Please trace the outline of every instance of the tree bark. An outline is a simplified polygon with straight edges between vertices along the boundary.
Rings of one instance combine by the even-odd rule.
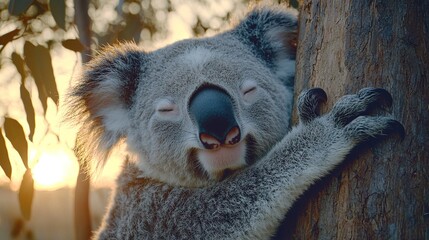
[[[91,238],[92,229],[90,208],[89,207],[90,178],[87,171],[79,160],[79,170],[76,182],[75,193],[74,217],[75,235],[75,240],[87,240]],[[92,57],[91,44],[91,21],[88,14],[89,0],[74,0],[75,16],[75,21],[79,34],[79,39],[85,48],[81,53],[82,65],[90,61]],[[76,141],[76,146],[78,145]]]
[[[321,87],[326,91],[329,99],[325,110],[330,109],[335,101],[343,95],[357,92],[361,88],[370,86],[385,88],[392,94],[394,100],[391,112],[394,117],[402,122],[407,132],[406,137],[402,141],[398,138],[390,138],[378,143],[355,150],[342,165],[329,176],[323,179],[305,193],[288,214],[279,233],[280,239],[429,239],[429,147],[429,90],[428,86],[429,68],[429,1],[425,0],[407,1],[408,0],[376,1],[364,0],[342,1],[305,0],[300,9],[300,32],[297,56],[296,95],[306,88]]]

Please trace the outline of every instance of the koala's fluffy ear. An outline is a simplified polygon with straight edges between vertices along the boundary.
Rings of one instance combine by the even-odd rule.
[[[68,117],[82,125],[78,135],[76,148],[79,159],[84,163],[88,163],[95,159],[102,163],[106,160],[108,154],[114,145],[122,138],[126,135],[126,131],[130,128],[129,110],[132,104],[139,77],[142,70],[142,60],[144,53],[138,49],[136,45],[130,43],[107,47],[96,57],[86,65],[77,85],[72,90],[69,95],[68,110]]]
[[[277,10],[267,7],[263,7],[256,9],[249,13],[246,17],[232,32],[241,41],[246,45],[250,47],[252,52],[259,58],[263,60],[274,72],[281,80],[287,84],[294,84],[288,83],[295,74],[295,59],[297,44],[297,35],[298,28],[297,11],[292,9],[286,11],[282,10]]]

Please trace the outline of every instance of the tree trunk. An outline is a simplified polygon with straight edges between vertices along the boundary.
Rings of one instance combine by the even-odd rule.
[[[279,235],[283,239],[429,239],[429,153],[429,93],[428,89],[429,65],[429,1],[415,1],[399,0],[387,1],[375,0],[335,1],[305,0],[300,9],[300,32],[297,59],[296,94],[307,88],[320,87],[326,91],[329,97],[326,110],[331,108],[333,104],[340,96],[357,92],[361,88],[370,86],[385,88],[392,94],[394,100],[391,112],[394,117],[403,123],[407,133],[405,139],[393,138],[354,151],[345,163],[310,189],[295,205],[287,216]]]
[[[91,237],[92,228],[91,219],[91,215],[89,206],[90,176],[80,161],[79,162],[79,170],[76,182],[75,193],[74,216],[75,238],[77,240],[89,240]],[[79,32],[79,39],[85,48],[81,53],[82,65],[90,61],[92,57],[91,44],[91,21],[88,14],[89,0],[74,0],[75,14],[75,22]],[[78,145],[76,140],[76,146]]]

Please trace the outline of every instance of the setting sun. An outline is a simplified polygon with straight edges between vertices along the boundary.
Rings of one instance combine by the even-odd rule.
[[[42,189],[51,190],[56,189],[63,186],[73,184],[76,178],[77,168],[77,164],[66,152],[62,151],[57,151],[54,150],[42,152],[39,160],[32,170],[34,180],[36,189]]]

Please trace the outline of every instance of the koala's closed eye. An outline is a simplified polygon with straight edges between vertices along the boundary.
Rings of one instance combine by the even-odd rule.
[[[179,115],[179,111],[177,105],[172,100],[166,99],[161,99],[163,100],[159,100],[156,104],[155,109],[158,115],[165,117],[175,117]]]
[[[255,99],[257,94],[258,88],[258,86],[256,82],[252,80],[248,80],[244,82],[241,87],[241,91],[244,101],[250,103]]]

